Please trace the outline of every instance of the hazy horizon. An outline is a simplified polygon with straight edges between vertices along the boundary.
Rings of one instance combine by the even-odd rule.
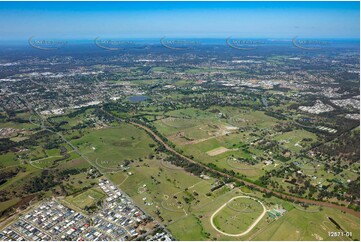
[[[106,38],[128,37],[133,38],[159,38],[165,36],[173,37],[202,38],[226,38],[230,36],[250,38],[290,38],[294,37],[332,39],[338,38],[347,39],[359,39],[360,31],[359,18],[359,2],[204,2],[0,2],[0,14],[5,21],[0,23],[0,40],[23,40],[33,36],[41,38],[66,39],[90,39],[100,36]]]

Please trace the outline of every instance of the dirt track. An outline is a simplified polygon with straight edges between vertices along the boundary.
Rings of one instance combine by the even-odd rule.
[[[239,182],[243,182],[246,185],[250,187],[258,190],[262,192],[269,193],[271,192],[276,195],[284,199],[293,201],[294,202],[298,202],[310,204],[327,207],[337,209],[350,214],[356,217],[360,218],[360,212],[354,210],[346,207],[326,202],[321,201],[317,201],[304,198],[295,197],[290,195],[286,195],[257,185],[229,175],[225,173],[215,170],[201,163],[195,161],[179,153],[163,141],[160,137],[147,127],[137,123],[133,122],[128,122],[131,124],[144,130],[162,144],[167,150],[180,157],[190,162],[198,165],[209,171],[217,174],[224,177],[231,178]],[[118,120],[123,121],[123,120],[103,110],[104,112]]]
[[[215,156],[221,154],[230,150],[230,149],[223,147],[219,147],[217,148],[206,152],[207,154],[207,155],[211,156]]]
[[[212,227],[220,233],[224,235],[234,237],[238,237],[243,236],[249,233],[260,221],[263,218],[267,211],[263,203],[258,200],[248,196],[237,196],[230,199],[230,200],[225,203],[213,213],[210,219],[210,220]],[[238,198],[247,198],[252,199],[258,202],[262,205],[263,209],[263,211],[261,215],[247,228],[247,230],[241,233],[237,234],[231,234],[224,232],[220,230],[214,225],[213,220],[215,215],[219,212],[229,203]]]
[[[129,123],[142,129],[152,136],[164,146],[167,150],[188,161],[188,162],[197,164],[207,170],[217,174],[224,177],[231,178],[237,181],[242,182],[246,185],[262,192],[272,193],[287,200],[304,203],[333,208],[340,210],[353,215],[353,216],[360,217],[360,213],[352,209],[342,206],[326,202],[321,201],[317,201],[304,198],[295,197],[290,195],[286,195],[257,185],[229,175],[225,173],[215,170],[201,163],[195,161],[179,153],[163,141],[160,137],[147,127],[137,123],[133,122],[129,122]]]

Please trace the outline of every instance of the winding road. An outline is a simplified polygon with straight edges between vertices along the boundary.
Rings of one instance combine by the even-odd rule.
[[[327,207],[340,210],[347,213],[359,218],[360,214],[359,212],[349,208],[339,205],[327,202],[321,201],[312,200],[304,198],[296,197],[291,195],[285,194],[268,189],[247,181],[241,179],[237,177],[234,177],[228,174],[211,168],[199,162],[197,162],[189,158],[184,155],[179,153],[162,140],[162,139],[149,128],[145,126],[135,122],[129,121],[129,123],[135,126],[144,130],[156,140],[162,144],[165,149],[181,158],[182,158],[191,163],[197,164],[202,167],[206,170],[223,177],[233,179],[236,181],[244,183],[247,186],[262,192],[267,193],[272,193],[279,197],[283,199],[288,200],[295,202],[305,203],[314,205]],[[118,120],[119,121],[123,122],[125,121],[105,111],[105,110],[101,109],[102,111]]]

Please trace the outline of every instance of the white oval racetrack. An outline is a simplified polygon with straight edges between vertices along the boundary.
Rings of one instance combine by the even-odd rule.
[[[228,202],[227,202],[224,204],[213,213],[210,219],[210,220],[212,227],[220,233],[227,236],[237,237],[245,235],[251,231],[260,221],[266,213],[267,211],[265,207],[262,202],[257,199],[254,198],[249,196],[239,196],[231,198]],[[247,230],[239,234],[231,234],[224,232],[220,230],[214,225],[213,220],[214,216],[220,211],[229,203],[238,198],[246,198],[251,199],[260,203],[263,208],[263,212],[262,213],[253,223]]]

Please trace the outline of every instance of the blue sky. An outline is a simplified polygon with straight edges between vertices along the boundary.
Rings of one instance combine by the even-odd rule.
[[[297,36],[308,38],[359,38],[359,23],[360,15],[359,2],[0,2],[0,40],[21,39],[26,39],[31,36],[51,38],[84,39],[91,39],[99,36],[117,38],[157,38],[161,36],[221,38],[231,36],[253,38],[290,38]]]

